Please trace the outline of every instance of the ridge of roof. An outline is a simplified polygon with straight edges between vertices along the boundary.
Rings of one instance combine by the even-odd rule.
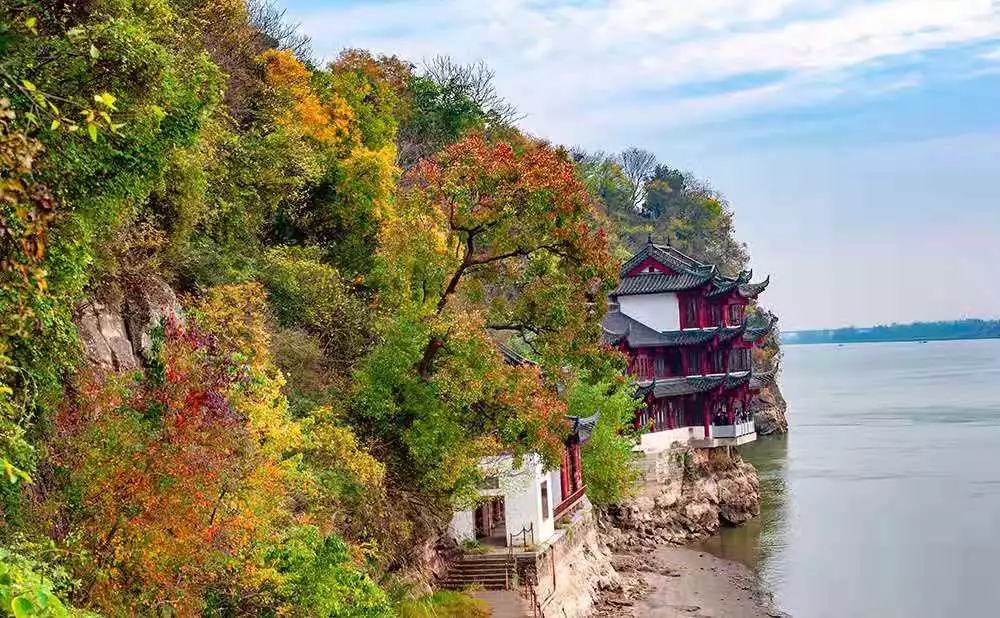
[[[623,277],[616,288],[610,293],[615,296],[636,295],[680,291],[692,289],[699,287],[710,281],[712,276],[708,274],[700,274],[687,272],[675,275],[669,275],[662,273],[645,273],[637,275]]]

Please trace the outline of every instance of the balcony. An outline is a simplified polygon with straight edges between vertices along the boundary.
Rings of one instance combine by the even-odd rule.
[[[753,420],[745,422],[731,425],[713,425],[711,428],[711,434],[713,438],[737,438],[755,433],[755,428]]]

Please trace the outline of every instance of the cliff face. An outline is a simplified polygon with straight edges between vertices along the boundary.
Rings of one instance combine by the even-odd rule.
[[[781,393],[777,382],[772,380],[762,388],[754,402],[752,410],[754,414],[755,428],[758,435],[784,434],[788,432],[787,405]]]
[[[687,447],[678,447],[658,453],[647,454],[642,462],[642,488],[639,495],[628,503],[605,508],[604,527],[605,539],[614,551],[621,552],[654,547],[663,542],[681,543],[713,534],[723,525],[739,525],[760,513],[759,483],[756,471],[750,464],[744,462],[736,452],[725,449],[694,449]]]
[[[140,367],[152,349],[151,332],[170,316],[183,322],[182,309],[173,290],[163,281],[154,277],[132,279],[124,286],[122,297],[110,300],[88,299],[77,306],[74,322],[83,345],[86,359],[91,365],[107,371],[130,371]]]

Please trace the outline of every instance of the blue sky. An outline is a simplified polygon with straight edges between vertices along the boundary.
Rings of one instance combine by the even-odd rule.
[[[633,144],[653,151],[664,161],[708,179],[734,204],[738,234],[749,244],[755,272],[773,275],[764,300],[780,314],[784,329],[1000,315],[1000,193],[1000,0],[495,0],[488,2],[461,0],[392,1],[278,0],[313,39],[316,55],[329,58],[345,47],[362,47],[420,62],[441,53],[465,62],[483,60],[496,70],[498,89],[526,115],[521,128],[559,143],[613,151]]]

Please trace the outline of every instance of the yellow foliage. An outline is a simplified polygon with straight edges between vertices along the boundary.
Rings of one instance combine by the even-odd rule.
[[[263,447],[275,454],[286,452],[302,441],[300,427],[289,418],[287,402],[283,390],[286,379],[275,365],[271,353],[271,339],[266,320],[266,297],[262,286],[257,283],[218,286],[209,290],[205,297],[192,307],[192,311],[202,329],[217,339],[220,347],[237,361],[245,364],[248,376],[242,387],[231,394],[233,404],[249,418],[251,429],[256,433]]]
[[[353,129],[354,113],[346,100],[334,93],[327,93],[325,99],[320,97],[311,84],[309,70],[288,50],[269,49],[260,56],[265,68],[266,82],[279,97],[291,103],[291,107],[278,115],[278,122],[287,130],[299,131],[321,142],[333,145],[344,143],[357,143],[359,138]]]

